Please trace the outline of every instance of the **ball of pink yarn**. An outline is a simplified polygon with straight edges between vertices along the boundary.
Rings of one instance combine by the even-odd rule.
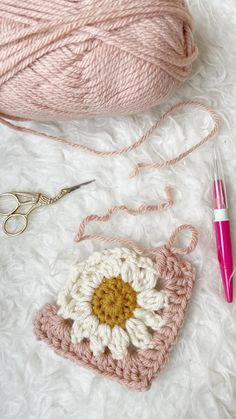
[[[82,116],[121,114],[125,114],[143,110],[161,102],[174,93],[177,88],[187,79],[191,70],[191,65],[197,54],[197,50],[192,37],[192,20],[184,0],[20,0],[0,0],[0,112],[17,117],[38,120],[60,120],[75,119]]]

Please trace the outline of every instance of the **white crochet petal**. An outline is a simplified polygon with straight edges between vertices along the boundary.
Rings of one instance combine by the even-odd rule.
[[[126,321],[126,329],[129,336],[134,346],[140,349],[145,349],[153,347],[152,342],[152,336],[148,331],[147,327],[145,325],[142,320],[136,319],[131,318]]]
[[[63,290],[58,294],[57,301],[57,305],[60,306],[64,307],[66,306],[75,305],[75,303],[71,296],[70,292],[68,292],[64,290]]]
[[[111,258],[109,258],[100,264],[99,268],[98,268],[100,272],[102,272],[103,277],[106,278],[116,277],[120,275],[121,264],[115,259],[110,257]]]
[[[94,293],[95,289],[95,288],[91,286],[86,283],[84,284],[80,287],[81,296],[82,295],[88,299],[90,302],[91,300],[91,299]]]
[[[153,270],[138,269],[135,276],[134,276],[132,282],[131,280],[131,284],[133,288],[136,292],[142,292],[142,291],[154,288],[156,285],[157,280],[157,276],[156,272],[152,271]]]
[[[126,260],[124,261],[123,261],[120,272],[122,278],[124,282],[132,283],[134,279],[134,278],[137,274],[138,271],[136,266],[135,263],[130,260]]]
[[[94,271],[89,272],[89,270],[87,270],[86,273],[82,274],[82,288],[84,284],[86,284],[91,287],[93,288],[97,288],[101,283],[104,277],[103,273],[102,272]]]
[[[92,308],[90,302],[84,302],[80,303],[77,303],[72,313],[70,318],[73,320],[84,320],[89,316],[92,314]]]
[[[150,310],[154,310],[155,311],[163,308],[166,307],[167,303],[168,303],[167,298],[165,291],[158,291],[154,289],[150,289],[152,290],[146,290],[142,292],[137,295],[137,302],[140,307],[143,308]]]
[[[90,302],[91,300],[91,298],[85,295],[84,296],[82,292],[81,292],[78,294],[72,295],[73,300],[75,301],[77,306],[79,306],[79,305],[84,303],[85,302]]]
[[[70,275],[69,279],[71,283],[73,283],[77,282],[80,277],[80,276],[84,269],[84,264],[83,262],[81,263],[74,266],[76,267],[73,267],[71,273],[70,271]]]
[[[90,349],[93,353],[96,357],[97,356],[103,352],[105,348],[108,344],[110,342],[111,338],[112,331],[110,326],[106,324],[100,324],[97,329],[95,333],[91,337],[89,343]]]
[[[89,267],[93,267],[100,263],[100,261],[101,261],[103,257],[103,253],[99,252],[94,252],[93,254],[89,256],[85,262],[83,262],[85,268]]]
[[[160,329],[164,324],[164,322],[161,316],[157,314],[152,311],[139,308],[138,308],[134,310],[133,315],[134,313],[135,318],[142,320],[145,325],[156,331]]]
[[[71,339],[73,343],[81,342],[83,338],[90,338],[95,332],[98,327],[99,323],[98,319],[93,315],[89,315],[85,320],[79,319],[74,321],[72,326],[71,333]]]
[[[110,341],[108,344],[108,348],[109,348],[114,359],[122,359],[127,353],[130,340],[128,334],[119,326],[117,325],[113,327]]]
[[[157,272],[151,259],[147,258],[140,257],[132,254],[127,258],[123,261],[121,269],[121,275],[124,282],[128,282],[136,292],[139,292],[148,289],[150,289],[156,286],[157,278]]]

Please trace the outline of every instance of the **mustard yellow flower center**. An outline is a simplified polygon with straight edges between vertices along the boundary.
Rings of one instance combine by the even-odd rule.
[[[105,323],[113,327],[116,325],[118,325],[124,329],[126,320],[133,316],[133,311],[138,307],[137,302],[137,294],[129,284],[124,282],[120,275],[116,278],[104,278],[101,284],[96,289],[94,293],[91,301],[93,313],[99,319],[100,323]]]

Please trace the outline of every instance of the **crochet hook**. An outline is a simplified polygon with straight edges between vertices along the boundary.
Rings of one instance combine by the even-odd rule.
[[[214,170],[213,193],[214,217],[214,223],[216,240],[216,244],[221,275],[222,281],[227,302],[232,304],[233,298],[233,255],[230,222],[228,211],[228,202],[221,160],[219,152],[215,149],[214,162]]]

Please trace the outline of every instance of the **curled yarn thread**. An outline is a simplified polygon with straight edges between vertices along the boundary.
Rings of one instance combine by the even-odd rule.
[[[173,203],[173,193],[172,188],[168,186],[164,189],[167,197],[166,202],[154,205],[143,204],[136,209],[130,208],[124,205],[111,207],[104,215],[100,216],[93,214],[86,217],[81,223],[75,239],[78,242],[86,240],[94,240],[107,242],[107,243],[123,245],[127,246],[133,250],[138,254],[143,256],[150,255],[155,255],[157,251],[156,248],[141,249],[134,241],[128,239],[102,235],[85,235],[86,226],[91,222],[95,221],[104,222],[108,221],[116,212],[124,211],[131,215],[137,215],[155,211],[160,211],[172,207]],[[169,249],[174,253],[182,255],[186,255],[194,250],[197,244],[198,233],[194,227],[190,225],[184,224],[177,228],[172,234],[166,246]],[[192,234],[191,242],[187,247],[181,248],[172,247],[177,236],[182,230],[189,230]]]
[[[37,131],[26,127],[16,125],[12,122],[10,122],[7,116],[0,113],[0,122],[5,125],[18,131],[31,134],[49,139],[50,140],[63,144],[100,157],[113,157],[126,154],[136,149],[149,139],[153,132],[163,124],[170,115],[183,108],[191,106],[199,108],[207,112],[210,116],[213,123],[213,127],[208,134],[203,137],[199,142],[177,156],[171,159],[160,162],[146,162],[138,163],[130,175],[130,177],[136,177],[143,169],[159,169],[173,165],[184,159],[193,152],[214,137],[220,128],[220,119],[216,112],[207,105],[196,100],[186,100],[188,101],[181,102],[175,105],[165,112],[156,123],[151,126],[136,142],[126,147],[111,151],[102,151],[77,143],[72,143],[68,140],[62,137],[55,136]],[[11,118],[17,121],[20,118]]]
[[[150,255],[155,256],[157,252],[159,257],[159,249],[153,248],[142,249],[132,240],[103,235],[85,235],[86,226],[93,221],[105,222],[111,219],[112,215],[120,211],[124,211],[131,215],[137,215],[147,213],[147,212],[158,211],[172,207],[173,203],[173,193],[172,188],[168,186],[164,189],[167,197],[166,201],[159,204],[153,205],[142,204],[141,206],[136,209],[132,209],[126,206],[112,206],[104,215],[100,216],[94,214],[87,216],[81,223],[78,232],[74,240],[78,242],[86,240],[91,240],[102,241],[113,244],[125,245],[133,250],[138,254],[143,256]],[[183,224],[177,228],[172,234],[165,247],[174,254],[181,255],[186,255],[194,250],[198,241],[198,234],[196,229],[192,226],[188,224]],[[180,248],[177,248],[173,246],[177,236],[182,230],[187,230],[191,232],[191,240],[188,246]],[[157,267],[159,270],[159,265]]]
[[[191,64],[198,54],[193,39],[193,20],[184,0],[128,0],[115,1],[111,0],[56,0],[25,1],[1,0],[0,5],[0,112],[17,117],[43,121],[76,119],[82,116],[122,114],[132,113],[146,109],[165,100],[187,79],[191,70]]]
[[[116,360],[108,350],[103,353],[94,354],[88,338],[78,343],[72,341],[72,323],[61,316],[57,306],[47,304],[39,311],[34,320],[34,329],[38,338],[48,343],[56,353],[90,369],[97,373],[111,378],[118,381],[131,390],[144,391],[149,388],[153,380],[167,363],[169,352],[175,343],[179,329],[183,322],[186,306],[191,294],[195,278],[195,271],[189,262],[182,259],[182,255],[188,254],[196,247],[198,238],[196,229],[190,225],[182,225],[174,231],[166,245],[156,248],[142,249],[132,241],[124,239],[98,235],[85,235],[85,228],[92,221],[108,221],[114,213],[121,210],[133,215],[141,214],[147,212],[171,207],[173,201],[171,188],[166,189],[167,201],[155,206],[143,205],[136,209],[132,209],[125,206],[114,207],[102,216],[91,215],[82,222],[76,239],[78,241],[92,239],[105,241],[111,243],[117,243],[125,245],[141,256],[150,255],[154,260],[157,274],[164,282],[163,294],[161,294],[160,306],[163,306],[163,296],[167,296],[168,304],[164,304],[159,323],[156,327],[151,344],[148,349],[139,349],[129,352],[124,357],[117,359],[120,354],[111,347],[111,351],[117,356]],[[182,230],[189,230],[192,235],[189,245],[183,248],[177,248],[173,245],[177,236]],[[113,253],[122,255],[131,253],[122,248],[103,251],[103,265],[107,270],[110,262],[106,257]],[[101,257],[95,253],[83,264],[77,268],[82,270]],[[129,333],[138,334],[133,322]],[[91,334],[92,346],[99,347],[93,343],[93,336]],[[68,295],[66,290],[63,298],[67,299]],[[71,283],[74,290],[74,281],[72,276]],[[147,317],[145,321],[152,321],[151,317]],[[154,304],[159,303],[154,298]],[[82,323],[86,325],[86,318]],[[143,339],[148,337],[137,336]],[[108,347],[110,341],[107,339]],[[142,302],[148,301],[144,299]]]

